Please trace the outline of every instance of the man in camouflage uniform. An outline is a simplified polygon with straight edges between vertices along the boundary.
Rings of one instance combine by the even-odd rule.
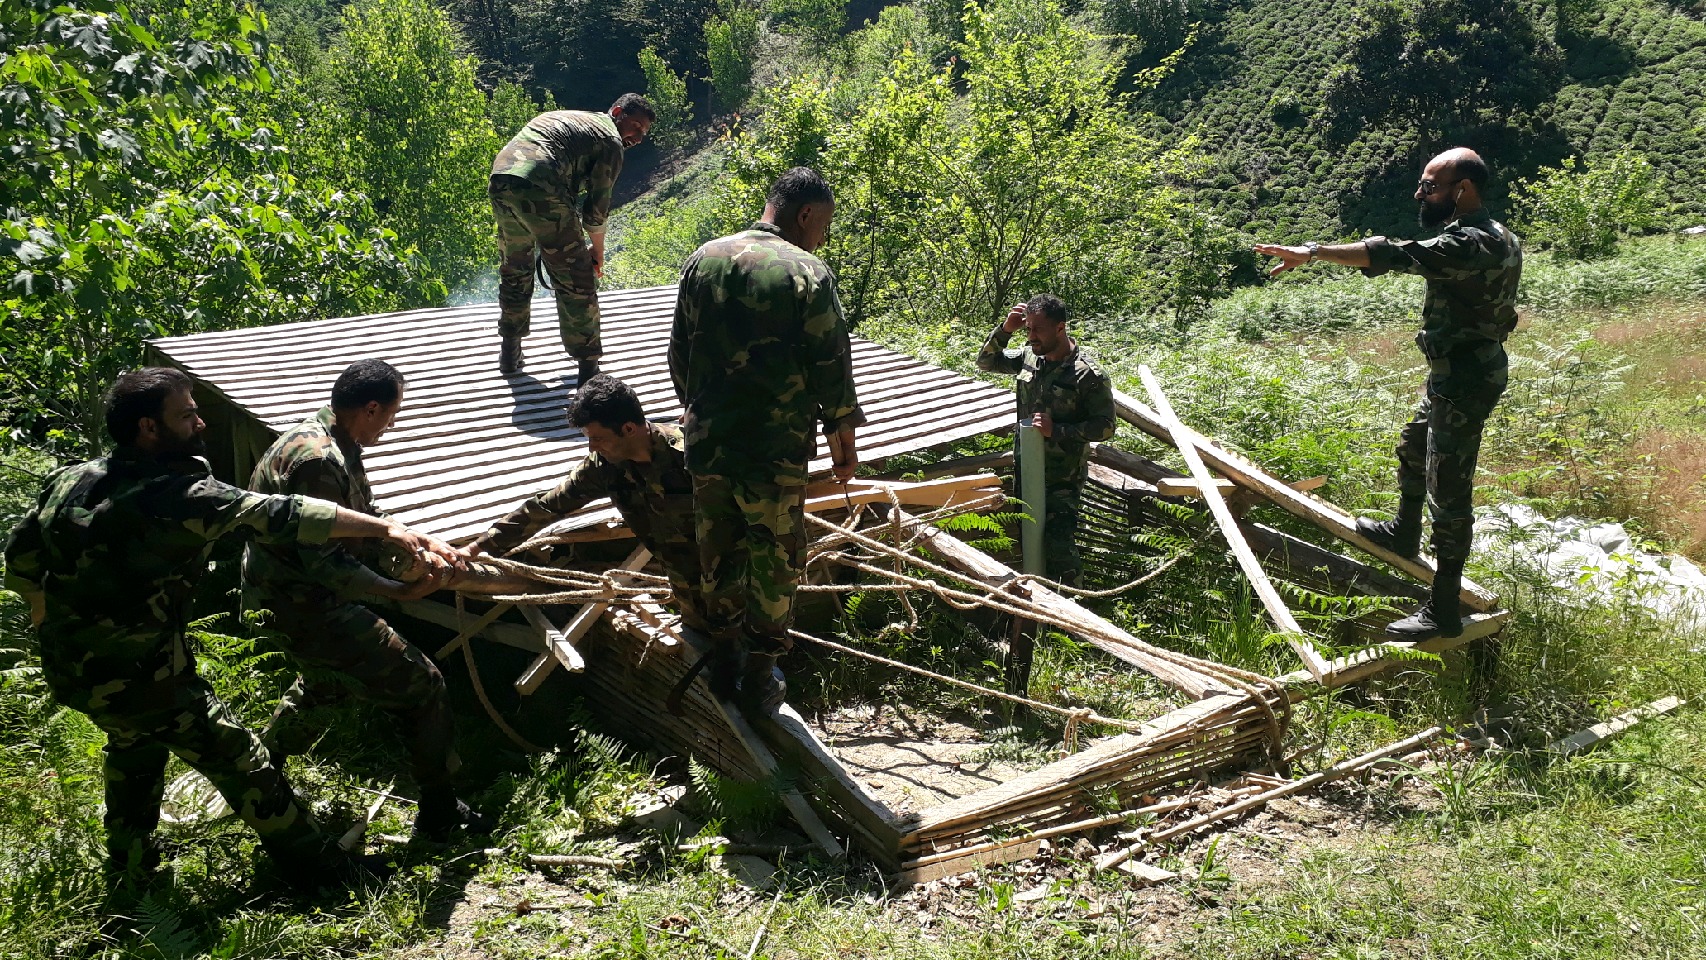
[[[1387,632],[1407,641],[1462,634],[1459,601],[1462,576],[1473,538],[1473,481],[1483,427],[1507,383],[1508,362],[1503,343],[1517,323],[1517,292],[1522,270],[1522,248],[1518,238],[1484,209],[1481,194],[1490,178],[1486,163],[1474,151],[1456,147],[1429,161],[1415,192],[1422,227],[1442,231],[1427,241],[1405,241],[1376,236],[1360,242],[1329,246],[1310,243],[1300,247],[1257,245],[1255,251],[1282,259],[1274,274],[1316,259],[1361,269],[1369,277],[1396,270],[1426,278],[1422,329],[1415,340],[1430,365],[1423,398],[1411,422],[1403,429],[1398,447],[1399,508],[1395,519],[1381,523],[1359,519],[1358,530],[1373,541],[1406,557],[1420,552],[1423,499],[1429,504],[1436,569],[1429,601],[1414,615],[1392,624]]]
[[[535,274],[535,248],[555,291],[561,338],[566,352],[579,360],[579,383],[596,374],[602,350],[596,285],[604,266],[605,226],[614,186],[623,164],[624,149],[642,143],[656,116],[645,98],[629,92],[618,99],[608,112],[552,111],[538,115],[510,140],[493,162],[488,190],[499,233],[500,370],[508,375],[523,367],[522,339],[528,335]]]
[[[1059,298],[1045,293],[1012,308],[1002,324],[992,331],[975,360],[982,371],[1017,375],[1017,405],[1019,418],[1038,428],[1043,437],[1045,493],[1044,541],[1046,575],[1054,581],[1076,586],[1081,581],[1081,560],[1076,541],[1082,489],[1087,469],[1088,443],[1109,440],[1116,432],[1111,383],[1067,333],[1068,309]],[[1004,349],[1021,324],[1026,329],[1029,350],[1009,355]]]
[[[700,598],[701,565],[696,536],[692,476],[687,470],[684,438],[679,425],[648,423],[637,395],[623,382],[603,373],[582,384],[568,408],[569,422],[584,432],[590,452],[560,484],[525,501],[464,549],[468,556],[509,553],[539,531],[597,499],[609,497],[637,538],[658,560],[668,577],[684,626],[710,634]]]
[[[442,842],[458,825],[483,826],[482,819],[456,797],[451,779],[459,764],[454,748],[454,723],[443,676],[434,661],[358,600],[369,595],[400,600],[422,597],[442,584],[428,577],[409,585],[374,571],[372,565],[402,572],[395,558],[328,545],[251,544],[246,549],[243,564],[243,598],[248,609],[269,611],[276,642],[303,672],[281,698],[263,738],[277,760],[306,751],[325,728],[324,711],[352,694],[385,710],[406,747],[420,792],[415,830],[422,838]],[[392,424],[404,401],[404,376],[384,360],[364,359],[351,364],[335,381],[328,406],[280,437],[259,459],[249,485],[258,493],[299,495],[326,500],[362,514],[384,517],[374,504],[363,462],[363,448],[375,444]]]
[[[682,406],[688,470],[692,471],[704,599],[713,642],[712,683],[721,696],[736,695],[747,707],[779,706],[785,691],[775,660],[787,649],[792,600],[805,552],[804,492],[816,447],[813,425],[819,422],[829,439],[836,477],[846,483],[856,468],[855,428],[864,422],[852,378],[849,334],[830,268],[811,253],[824,243],[834,210],[833,193],[817,172],[800,166],[785,173],[771,188],[761,219],[744,232],[707,242],[690,257],[680,283],[668,359],[675,389]]]
[[[169,752],[176,754],[215,786],[292,882],[311,887],[339,873],[348,876],[351,862],[323,835],[259,740],[234,717],[199,675],[184,636],[190,598],[210,544],[228,535],[274,544],[323,544],[328,538],[380,537],[442,565],[456,556],[447,546],[389,522],[348,511],[318,499],[257,495],[212,479],[202,453],[201,422],[187,376],[173,368],[150,368],[120,376],[107,395],[106,429],[118,446],[110,456],[56,470],[48,479],[33,511],[14,530],[6,548],[6,586],[28,598],[38,633],[43,675],[56,700],[89,716],[108,736],[104,757],[107,870],[117,889],[134,888],[151,878],[161,859],[155,840]]]

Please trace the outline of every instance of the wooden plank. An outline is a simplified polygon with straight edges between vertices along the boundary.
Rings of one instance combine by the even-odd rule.
[[[610,607],[608,603],[597,601],[582,605],[562,631],[547,630],[547,653],[534,661],[514,685],[522,695],[528,695],[535,691],[552,669],[551,663],[560,663],[571,672],[583,672],[586,665],[583,657],[575,646],[598,621]],[[642,569],[651,559],[651,553],[644,545],[636,547],[616,569],[630,571]],[[523,606],[523,614],[538,613],[537,607]],[[540,613],[539,620],[529,619],[537,625],[545,618]]]
[[[1065,622],[1080,624],[1079,630],[1070,632],[1107,653],[1150,674],[1195,698],[1201,698],[1224,688],[1219,681],[1169,661],[1162,660],[1144,651],[1137,640],[1124,630],[1039,583],[1027,582],[1026,587],[1032,601],[1040,604]],[[908,536],[920,536],[922,545],[991,588],[999,590],[1018,579],[1017,572],[943,531],[924,524],[902,513],[901,526]]]
[[[460,631],[483,618],[459,616],[453,605],[429,599],[419,599],[408,601],[371,601],[376,606],[393,608],[408,616],[455,631]],[[495,642],[531,652],[540,651],[542,646],[536,631],[529,626],[494,621],[483,626],[477,633]],[[494,609],[508,609],[508,604],[495,604]]]
[[[1337,506],[1314,496],[1294,490],[1247,460],[1229,452],[1187,426],[1181,425],[1206,464],[1232,481],[1340,539],[1356,546],[1425,583],[1432,583],[1433,561],[1427,557],[1402,557],[1367,540],[1357,531],[1354,517]],[[1171,431],[1149,407],[1116,390],[1114,394],[1116,409],[1121,417],[1158,439],[1173,444]],[[1497,607],[1498,597],[1466,578],[1463,582],[1462,602],[1477,612],[1486,612]]]
[[[1139,374],[1162,419],[1170,428],[1174,441],[1187,463],[1199,487],[1199,492],[1228,542],[1241,568],[1278,629],[1316,679],[1324,677],[1328,667],[1327,661],[1318,653],[1274,587],[1240,531],[1237,523],[1195,447],[1192,437],[1183,428],[1153,373],[1146,365],[1141,365]]]
[[[1294,702],[1328,689],[1332,689],[1371,678],[1408,662],[1392,657],[1393,653],[1411,649],[1429,653],[1440,653],[1459,648],[1473,641],[1498,633],[1512,617],[1510,611],[1474,614],[1465,619],[1463,635],[1454,638],[1438,637],[1417,643],[1394,641],[1378,642],[1365,650],[1331,661],[1325,678],[1319,681],[1307,670],[1296,671],[1277,678]]]
[[[822,849],[832,859],[843,859],[847,852],[797,789],[783,789],[781,793],[784,804],[810,840]],[[780,767],[774,756],[738,709],[718,697],[713,698],[725,722],[732,729],[759,769],[767,776],[774,778],[779,777]]]
[[[1642,721],[1674,711],[1685,702],[1676,696],[1668,696],[1620,715],[1610,720],[1593,725],[1550,744],[1547,749],[1553,753],[1566,756],[1596,748],[1620,736],[1629,729]]]
[[[863,833],[872,853],[891,870],[897,868],[900,836],[893,813],[865,791],[797,712],[785,703],[779,710],[767,715],[752,718],[748,721],[767,745],[783,758],[791,760],[802,770],[813,776],[811,787],[828,795],[856,829]]]

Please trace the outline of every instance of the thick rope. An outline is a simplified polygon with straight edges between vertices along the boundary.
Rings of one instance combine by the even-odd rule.
[[[486,692],[472,652],[472,645],[464,640],[460,646],[472,686],[478,699],[491,719],[508,738],[525,752],[534,753],[544,752],[544,748],[534,745],[513,728],[501,715],[489,698]],[[456,605],[459,629],[462,626],[465,610],[461,594],[457,594]]]

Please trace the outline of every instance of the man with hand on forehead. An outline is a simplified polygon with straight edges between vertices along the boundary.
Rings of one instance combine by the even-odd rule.
[[[1044,439],[1045,516],[1043,526],[1046,575],[1055,582],[1080,586],[1082,564],[1076,540],[1082,490],[1087,472],[1088,444],[1113,438],[1116,427],[1111,383],[1067,332],[1068,311],[1062,299],[1050,294],[1039,294],[1026,303],[1013,306],[1003,322],[992,331],[975,360],[982,371],[1017,375],[1017,406],[1020,420],[1036,427]],[[1005,349],[1013,334],[1022,327],[1026,332],[1027,350],[1011,355]]]

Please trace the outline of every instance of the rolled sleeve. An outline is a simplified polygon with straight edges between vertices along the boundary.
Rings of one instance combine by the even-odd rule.
[[[305,496],[292,497],[299,502],[300,518],[297,534],[297,542],[306,545],[320,545],[329,542],[336,521],[338,506],[332,502]]]

